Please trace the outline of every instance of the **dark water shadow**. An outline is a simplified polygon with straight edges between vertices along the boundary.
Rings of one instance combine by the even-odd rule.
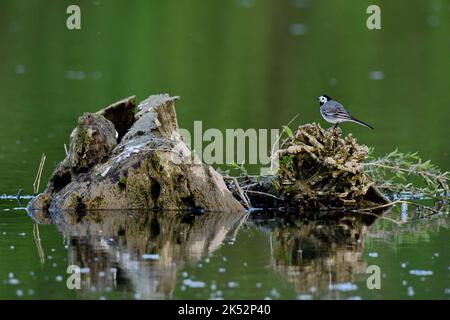
[[[243,216],[243,213],[221,212],[208,212],[197,214],[191,212],[169,211],[162,212],[144,211],[115,211],[104,211],[88,212],[83,216],[70,212],[61,212],[52,217],[38,212],[29,213],[37,223],[54,223],[64,236],[68,251],[68,265],[80,266],[82,273],[82,283],[81,290],[77,291],[79,298],[90,298],[94,293],[109,292],[117,293],[117,297],[126,298],[153,299],[167,299],[172,297],[177,281],[177,270],[186,263],[194,263],[218,249],[230,231],[236,227]]]

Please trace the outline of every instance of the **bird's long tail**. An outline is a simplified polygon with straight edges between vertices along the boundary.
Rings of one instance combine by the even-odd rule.
[[[371,129],[375,129],[372,126],[364,122],[357,119],[352,116],[351,116],[349,120],[362,125]]]

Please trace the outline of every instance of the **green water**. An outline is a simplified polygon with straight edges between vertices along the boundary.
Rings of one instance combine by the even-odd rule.
[[[139,101],[151,94],[164,92],[182,96],[176,107],[180,126],[192,130],[194,120],[203,120],[203,128],[279,128],[299,112],[297,123],[321,121],[315,97],[325,92],[343,103],[357,117],[375,126],[374,132],[353,124],[343,125],[344,133],[352,132],[360,142],[374,147],[377,156],[397,148],[403,151],[417,151],[446,170],[450,169],[449,147],[450,91],[450,1],[386,1],[381,3],[382,30],[371,31],[366,28],[366,8],[372,1],[250,0],[209,1],[78,1],[82,14],[82,29],[70,32],[65,26],[67,1],[3,0],[0,6],[0,194],[32,193],[32,185],[41,154],[47,155],[42,181],[46,181],[56,165],[64,156],[64,145],[80,114],[97,109],[121,98],[136,94]],[[359,235],[359,243],[353,233],[338,235],[343,223],[325,226],[279,218],[264,223],[252,218],[241,223],[240,217],[223,218],[224,228],[202,230],[202,221],[222,218],[201,217],[187,220],[183,241],[177,239],[177,230],[168,229],[166,234],[155,235],[150,223],[155,218],[147,213],[125,218],[115,213],[101,221],[35,225],[22,208],[27,204],[11,200],[0,200],[0,298],[275,298],[433,298],[446,299],[450,298],[449,218],[414,219],[414,211],[408,211],[409,222],[400,225],[381,218],[369,226],[356,222],[351,229]],[[67,290],[68,264],[78,264],[84,268],[82,290]],[[367,290],[365,272],[368,265],[378,265],[382,273],[381,290]],[[157,260],[142,259],[143,254],[159,253]],[[402,215],[395,210],[387,215],[401,222]],[[322,229],[339,237],[317,237]],[[165,217],[158,217],[159,224],[165,225]]]

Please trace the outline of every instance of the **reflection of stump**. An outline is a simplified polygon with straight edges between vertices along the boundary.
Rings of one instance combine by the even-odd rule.
[[[273,268],[287,277],[289,281],[294,283],[297,291],[303,294],[316,293],[315,298],[323,297],[323,293],[329,291],[329,286],[333,284],[351,282],[355,280],[355,275],[366,273],[367,264],[362,257],[364,242],[367,226],[362,220],[362,216],[351,216],[345,215],[332,221],[328,219],[324,221],[312,221],[304,220],[290,221],[290,225],[284,224],[275,228],[273,232],[273,246],[274,250],[273,261]]]
[[[299,127],[297,131],[278,152],[280,167],[278,179],[274,184],[283,196],[285,201],[296,206],[310,207],[351,206],[367,206],[368,202],[383,204],[388,201],[378,192],[369,178],[364,172],[363,163],[369,153],[366,146],[357,144],[355,139],[350,133],[347,137],[341,138],[341,129],[329,130],[322,129],[319,124],[308,124]]]
[[[243,212],[209,212],[199,216],[186,212],[174,211],[164,212],[142,211],[92,211],[81,217],[75,212],[65,211],[53,217],[53,221],[67,240],[70,265],[76,265],[85,270],[82,276],[82,287],[79,293],[84,299],[112,291],[126,298],[133,298],[136,293],[143,299],[164,299],[171,298],[177,282],[177,272],[184,263],[195,263],[203,257],[212,253],[220,247],[228,233],[242,217]],[[145,259],[149,254],[153,259]],[[49,222],[44,219],[37,222]],[[43,219],[39,215],[35,219]]]

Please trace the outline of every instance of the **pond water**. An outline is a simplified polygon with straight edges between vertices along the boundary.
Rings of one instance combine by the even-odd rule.
[[[0,298],[47,299],[362,299],[448,299],[450,295],[450,253],[447,246],[450,233],[448,218],[443,217],[417,218],[415,211],[399,213],[394,210],[386,214],[387,219],[376,219],[371,215],[341,216],[337,212],[333,220],[311,217],[303,219],[289,215],[254,212],[248,215],[214,212],[197,215],[180,212],[137,212],[111,211],[91,213],[80,219],[69,213],[61,215],[51,225],[48,217],[36,217],[34,221],[14,201],[2,201],[0,212]],[[80,276],[80,290],[70,289],[72,271],[68,270],[68,266],[76,266]],[[367,283],[374,267],[379,269],[379,289],[370,289]]]
[[[195,120],[201,120],[204,128],[267,128],[279,128],[299,113],[294,125],[321,120],[316,96],[326,93],[340,101],[357,117],[375,127],[374,131],[352,124],[342,125],[344,133],[352,132],[358,141],[374,148],[376,156],[396,149],[416,152],[449,171],[450,65],[450,0],[434,0],[411,3],[405,0],[382,4],[382,30],[367,30],[366,25],[368,1],[256,0],[208,1],[79,1],[82,14],[82,30],[72,31],[66,28],[66,2],[47,3],[37,0],[2,0],[0,6],[0,194],[15,195],[20,189],[29,196],[42,152],[47,155],[42,180],[41,191],[57,163],[64,158],[64,147],[79,115],[133,94],[141,101],[151,94],[167,92],[182,97],[176,106],[180,127],[193,130]],[[0,203],[0,298],[45,299],[77,298],[108,299],[200,298],[345,299],[450,298],[449,216],[443,215],[417,219],[413,209],[405,216],[398,207],[384,215],[389,219],[379,219],[370,223],[360,218],[337,219],[333,222],[302,220],[287,216],[265,219],[256,213],[246,217],[220,213],[195,216],[180,213],[106,212],[98,217],[85,216],[80,222],[67,216],[50,225],[45,218],[34,220],[24,210],[27,200],[19,204],[15,199],[1,198]],[[69,290],[66,286],[68,265],[81,266],[82,290]],[[381,274],[381,290],[367,289],[367,266],[379,266]],[[180,221],[178,229],[173,229],[172,221]],[[259,171],[256,165],[247,167],[252,172]]]

